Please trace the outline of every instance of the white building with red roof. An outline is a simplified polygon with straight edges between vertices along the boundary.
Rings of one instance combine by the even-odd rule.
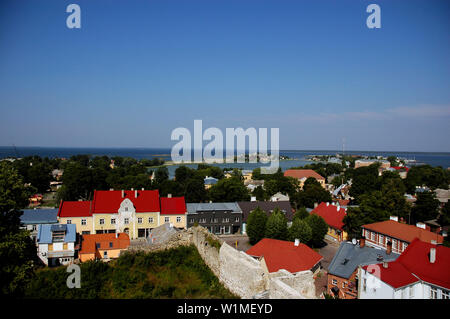
[[[248,250],[245,252],[250,256],[258,258],[262,260],[266,266],[268,273],[274,273],[283,269],[291,273],[296,273],[311,270],[313,273],[320,269],[320,261],[324,258],[312,249],[302,243],[286,241],[274,239],[264,238]]]
[[[158,190],[111,190],[107,191],[94,191],[93,201],[61,202],[58,214],[59,222],[65,224],[77,224],[77,233],[82,234],[122,233],[127,233],[131,239],[142,238],[147,237],[151,230],[159,226],[164,223],[169,223],[178,228],[186,228],[186,206],[184,197],[174,197],[160,198]]]
[[[416,237],[425,242],[431,243],[433,241],[439,243],[443,243],[443,237],[440,235],[432,232],[427,229],[426,225],[422,223],[418,223],[415,225],[411,225],[401,222],[399,222],[397,217],[391,216],[390,220],[368,224],[362,226],[362,236],[365,236],[367,245],[378,248],[386,249],[388,243],[392,243],[392,251],[396,253],[402,253]]]
[[[359,269],[359,288],[358,290],[360,299],[450,299],[450,248],[433,243],[424,242],[416,238],[410,244],[400,256],[394,261],[368,265],[364,266]]]

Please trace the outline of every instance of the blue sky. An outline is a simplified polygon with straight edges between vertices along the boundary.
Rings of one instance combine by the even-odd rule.
[[[400,151],[450,151],[450,21],[450,2],[432,0],[384,1],[336,0],[332,1],[198,0],[126,0],[12,1],[0,3],[0,145],[102,147],[170,147],[176,143],[170,140],[171,131],[177,127],[193,128],[194,119],[203,119],[203,127],[280,128],[280,145],[282,149],[341,149],[345,137],[346,149]],[[66,28],[66,7],[71,3],[80,4],[82,27],[78,30]],[[371,2],[381,6],[381,29],[368,29],[366,8]]]

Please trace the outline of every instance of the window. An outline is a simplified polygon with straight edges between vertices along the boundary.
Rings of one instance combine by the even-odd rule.
[[[342,284],[342,288],[345,288],[346,282],[343,282]]]
[[[409,289],[409,298],[413,298],[414,296],[414,286],[410,286]]]
[[[402,299],[406,299],[407,291],[406,287],[405,289],[402,289],[401,292],[401,297]]]
[[[199,223],[206,223],[206,218],[201,218],[200,220],[199,218]]]
[[[374,241],[375,241],[375,234],[373,231],[371,234],[371,240]]]
[[[367,284],[367,280],[365,277],[363,280],[363,291],[366,292]]]
[[[379,244],[383,245],[384,243],[384,236],[383,235],[379,235]]]
[[[104,255],[103,256],[104,258],[108,258],[107,251],[104,251]]]
[[[99,220],[99,224],[102,225],[104,225],[104,219],[103,218]]]
[[[111,223],[112,225],[116,224],[116,219],[115,218],[111,218]]]
[[[69,218],[66,223],[69,224],[71,224],[71,220]]]
[[[229,218],[224,218],[223,217],[222,222],[227,223],[229,222]]]
[[[32,225],[32,230],[35,231],[37,230],[37,225]]]
[[[336,285],[335,286],[337,285],[337,280],[336,279],[332,279],[332,285]]]
[[[148,221],[149,223],[153,223],[154,219],[153,221],[153,217],[149,217]]]
[[[86,225],[86,219],[82,219],[81,221],[81,225]]]
[[[403,247],[403,251],[407,248],[408,244],[404,242],[402,243]]]
[[[181,217],[177,217],[176,219],[177,223],[181,222]]]
[[[437,299],[437,288],[433,287],[431,287],[430,290],[430,299]]]
[[[109,242],[109,247],[112,248],[113,247],[113,243],[111,242]]]
[[[450,291],[446,290],[442,290],[442,299],[450,299]]]
[[[190,223],[194,223],[194,219],[190,219]]]
[[[142,224],[142,218],[138,218],[138,224]]]
[[[165,223],[169,223],[170,221],[170,217],[165,217]]]
[[[397,244],[397,240],[393,239],[392,242],[392,248],[393,250],[397,250],[398,249]]]
[[[100,243],[96,243],[96,248],[99,249],[100,247]]]
[[[239,220],[239,217],[236,217],[235,220],[235,222],[239,222],[240,218]]]
[[[129,224],[129,218],[124,218],[124,224]]]
[[[128,207],[125,207],[125,212],[128,212]]]

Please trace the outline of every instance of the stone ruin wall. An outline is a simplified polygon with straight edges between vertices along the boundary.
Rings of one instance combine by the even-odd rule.
[[[314,281],[312,271],[307,271],[301,272],[294,275],[285,270],[281,270],[275,273],[269,274],[265,266],[264,261],[255,259],[244,252],[235,249],[213,234],[209,233],[207,229],[199,226],[180,231],[173,235],[164,243],[153,245],[132,245],[129,250],[134,251],[138,250],[153,251],[174,248],[181,246],[187,246],[194,244],[203,260],[224,286],[232,292],[244,299],[257,298],[284,299],[295,299],[316,298]],[[214,241],[218,241],[221,245],[219,249],[208,242],[208,237]]]

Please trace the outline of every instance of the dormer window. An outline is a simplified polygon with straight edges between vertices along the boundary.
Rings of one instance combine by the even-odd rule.
[[[52,238],[52,242],[64,242],[65,236],[67,229],[67,225],[60,224],[58,225],[53,225],[51,226]]]

